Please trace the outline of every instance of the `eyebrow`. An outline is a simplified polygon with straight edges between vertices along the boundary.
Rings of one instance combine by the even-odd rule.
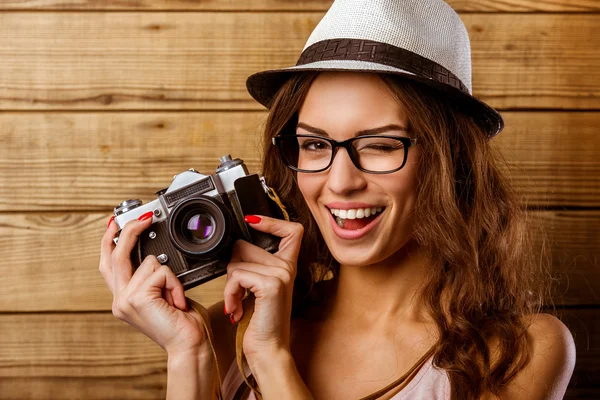
[[[367,135],[373,135],[390,131],[400,131],[407,132],[406,128],[399,125],[391,124],[375,128],[362,130],[355,132],[355,137]],[[325,131],[319,128],[314,127],[302,122],[297,123],[297,128],[302,128],[312,133],[313,133],[329,137],[329,134]]]

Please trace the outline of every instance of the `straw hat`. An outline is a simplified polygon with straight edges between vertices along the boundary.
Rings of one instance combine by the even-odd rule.
[[[269,108],[276,93],[289,77],[299,71],[323,71],[327,70],[376,72],[401,75],[434,88],[463,112],[469,115],[487,132],[490,139],[501,131],[504,125],[503,120],[498,112],[472,95],[470,42],[465,26],[456,12],[443,0],[336,0],[309,37],[296,65],[291,67],[260,72],[249,76],[246,83],[249,93],[260,103]]]

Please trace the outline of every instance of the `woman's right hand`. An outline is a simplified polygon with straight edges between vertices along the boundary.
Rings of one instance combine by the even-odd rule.
[[[205,354],[209,351],[207,338],[200,315],[192,309],[187,307],[183,286],[170,268],[160,264],[154,255],[146,257],[134,273],[130,258],[130,254],[136,243],[139,235],[151,225],[152,217],[151,212],[141,215],[139,220],[129,221],[121,231],[117,245],[112,242],[119,227],[111,218],[107,230],[102,239],[99,269],[113,295],[112,310],[114,316],[133,326],[161,346],[171,356],[182,354]]]

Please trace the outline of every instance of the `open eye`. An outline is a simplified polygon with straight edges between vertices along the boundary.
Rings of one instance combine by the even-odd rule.
[[[299,138],[299,146],[302,151],[327,151],[331,149],[329,142],[323,140],[308,138]]]

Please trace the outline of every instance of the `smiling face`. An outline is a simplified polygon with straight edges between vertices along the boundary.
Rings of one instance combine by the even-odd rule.
[[[412,213],[416,198],[417,178],[416,170],[420,146],[410,146],[405,166],[396,172],[378,175],[360,171],[352,162],[347,151],[343,147],[339,149],[330,167],[321,173],[297,173],[298,186],[333,256],[343,265],[369,265],[387,260],[399,251],[408,241],[412,232]],[[373,74],[345,72],[326,72],[320,74],[312,84],[298,115],[296,134],[325,135],[337,141],[343,141],[374,130],[379,135],[408,137],[408,120],[405,109],[392,95],[388,87],[380,78]]]

